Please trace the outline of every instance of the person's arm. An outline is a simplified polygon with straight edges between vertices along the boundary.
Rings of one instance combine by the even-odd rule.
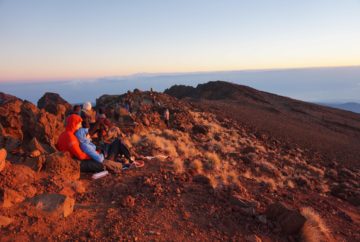
[[[77,159],[81,160],[85,160],[90,159],[92,158],[89,156],[80,149],[79,143],[78,143],[74,141],[69,144],[69,149],[70,153],[74,155]]]
[[[96,162],[102,163],[104,160],[104,155],[100,153],[97,153],[95,150],[90,153],[89,154],[93,160],[98,161]]]

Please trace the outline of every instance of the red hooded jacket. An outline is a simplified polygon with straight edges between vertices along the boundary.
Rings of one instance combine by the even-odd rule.
[[[56,146],[57,150],[65,152],[66,151],[70,152],[71,156],[76,158],[80,160],[84,160],[91,159],[88,155],[81,150],[79,142],[77,138],[74,133],[77,131],[76,128],[78,124],[82,122],[82,118],[79,115],[73,114],[67,118],[66,123],[66,129],[59,137],[58,142]]]

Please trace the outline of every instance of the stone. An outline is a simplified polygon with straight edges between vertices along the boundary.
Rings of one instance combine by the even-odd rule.
[[[307,219],[303,216],[302,216],[300,212],[295,210],[291,210],[281,203],[279,202],[269,205],[265,213],[268,220],[276,221],[280,225],[282,230],[285,234],[290,235],[295,234],[299,232],[303,226],[306,220]]]
[[[261,223],[266,224],[267,224],[267,220],[265,215],[259,215],[257,218]]]
[[[60,217],[68,217],[73,211],[75,203],[74,199],[61,194],[49,194],[45,193],[34,197],[34,198],[30,199],[30,203],[38,210],[40,210],[50,214],[53,216]]]
[[[130,208],[135,206],[135,200],[137,200],[133,197],[129,195],[127,196],[126,196],[122,199],[121,204],[124,207],[130,207]]]
[[[57,141],[59,136],[64,129],[64,123],[54,115],[43,110],[41,111],[33,104],[27,101],[23,101],[19,99],[9,99],[11,100],[0,103],[1,134],[2,138],[2,142],[8,152],[16,152],[20,145],[30,141],[35,137],[39,141],[47,145],[54,147]],[[41,151],[41,149],[35,148]]]
[[[246,208],[250,208],[250,207],[254,208],[258,208],[260,206],[259,202],[255,201],[251,201],[244,199],[240,196],[236,194],[235,194],[231,196],[229,200],[231,204],[242,207]]]
[[[11,207],[16,204],[21,202],[24,201],[25,198],[18,192],[12,189],[8,188],[2,188],[4,189],[0,189],[0,203],[2,207],[7,208]]]
[[[46,160],[46,156],[44,155],[39,155],[41,156],[33,157],[27,157],[24,162],[24,166],[25,165],[29,167],[34,170],[34,171],[39,172],[41,171],[44,165]]]
[[[211,182],[209,178],[207,176],[203,175],[195,175],[192,180],[193,180],[193,182],[205,185],[211,186]]]
[[[6,227],[12,223],[13,223],[14,219],[8,217],[2,216],[0,216],[0,228],[2,227]]]
[[[243,150],[242,148],[242,152],[243,154],[256,153],[256,148],[251,146],[249,146],[245,147]]]
[[[50,113],[48,113],[44,111],[43,111],[39,113],[38,118],[38,122],[36,126],[36,131],[33,137],[37,137],[39,141],[44,142],[44,143],[54,147],[57,142],[60,135],[64,130],[64,123],[61,121],[57,119],[57,117]]]
[[[41,154],[42,153],[38,150],[34,150],[28,155],[32,158],[35,158],[40,156]]]
[[[7,151],[4,149],[0,149],[0,172],[2,172],[5,168],[6,163]]]
[[[21,140],[17,138],[10,136],[6,136],[5,139],[5,149],[9,152],[13,152],[17,150],[21,145]]]
[[[207,126],[203,125],[194,125],[192,128],[192,133],[196,134],[200,134],[207,135],[209,131],[209,128]]]
[[[80,163],[72,158],[69,152],[57,152],[47,156],[45,164],[45,171],[46,171],[53,174],[58,175],[65,179],[74,180],[78,180],[80,177]]]
[[[59,117],[59,118],[64,115],[71,110],[72,106],[59,95],[60,94],[55,93],[47,92],[39,99],[37,105],[39,109],[44,109],[48,112],[54,114],[54,115]]]
[[[32,152],[36,150],[37,150],[42,154],[46,153],[46,151],[42,144],[40,144],[40,143],[36,137],[34,137],[29,143],[27,147],[30,152]]]

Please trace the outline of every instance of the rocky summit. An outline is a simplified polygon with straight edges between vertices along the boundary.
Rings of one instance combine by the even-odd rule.
[[[0,92],[0,241],[214,241],[360,241],[360,211],[360,152],[359,142],[360,138],[360,115],[285,98],[246,87],[224,82],[211,82],[197,87],[174,86],[163,93],[137,90],[119,95],[103,95],[96,100],[96,110],[102,109],[110,121],[124,133],[122,139],[133,155],[145,162],[144,167],[125,170],[117,174],[109,174],[98,179],[92,179],[93,174],[81,173],[79,161],[72,158],[70,154],[57,151],[55,145],[60,134],[64,129],[64,120],[71,108],[58,94],[46,94],[37,105]],[[164,115],[167,108],[171,117],[167,125]]]

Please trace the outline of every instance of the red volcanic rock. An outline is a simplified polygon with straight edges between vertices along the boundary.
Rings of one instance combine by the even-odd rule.
[[[61,176],[63,178],[71,180],[78,180],[80,177],[80,163],[77,161],[71,158],[70,153],[66,152],[65,153],[61,152],[57,152],[47,156],[45,164],[45,170],[50,173]]]
[[[192,129],[192,132],[195,134],[201,134],[205,135],[208,134],[209,130],[209,128],[207,126],[203,125],[194,125]]]
[[[53,114],[62,120],[63,120],[66,114],[71,110],[72,106],[59,95],[60,94],[55,93],[47,92],[40,98],[37,105],[39,109],[44,109],[48,112]]]
[[[0,129],[2,140],[0,140],[8,151],[12,152],[17,150],[21,144],[28,142],[34,138],[50,147],[54,147],[57,141],[59,136],[64,129],[63,123],[54,115],[42,110],[41,111],[33,104],[29,102],[14,98],[9,98],[0,104],[0,119],[1,123]]]
[[[271,204],[267,209],[265,213],[268,219],[275,221],[281,225],[282,231],[286,234],[295,234],[300,231],[306,220],[306,218],[300,214],[300,212],[287,208],[286,206],[281,203],[277,203]]]
[[[41,210],[48,213],[53,216],[60,217],[66,217],[70,215],[73,211],[75,203],[74,199],[61,194],[41,194],[31,199],[30,202],[36,209]]]
[[[19,100],[20,100],[20,99],[14,96],[4,93],[0,92],[0,105],[10,101]]]

